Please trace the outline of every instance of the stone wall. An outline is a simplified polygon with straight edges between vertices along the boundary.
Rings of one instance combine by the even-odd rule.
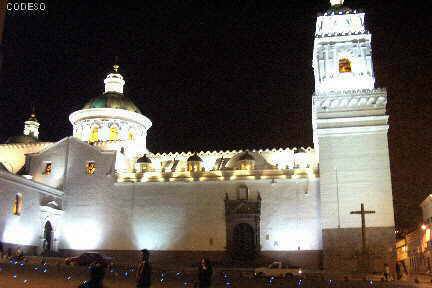
[[[343,228],[339,229],[323,229],[323,262],[325,270],[330,270],[350,272],[359,272],[362,265],[362,243],[361,228]],[[367,228],[366,233],[369,268],[369,272],[383,272],[385,262],[393,269],[395,266],[395,240],[394,227],[380,227],[378,228]]]
[[[260,239],[261,251],[314,251],[321,250],[321,236],[318,179],[279,179],[274,183],[268,179],[246,180],[174,182],[117,183],[112,169],[115,159],[111,154],[99,151],[88,145],[77,141],[70,141],[69,160],[65,185],[63,228],[61,243],[61,249],[81,250],[139,250],[144,248],[157,251],[198,251],[214,251],[218,253],[226,250],[226,227],[224,201],[227,194],[230,199],[235,199],[239,185],[246,185],[249,189],[249,198],[255,202],[259,194],[262,199],[261,204]],[[96,162],[96,173],[92,177],[85,174],[85,162],[90,159]]]
[[[17,184],[1,177],[0,174],[0,239],[3,243],[14,244],[21,246],[39,246],[41,233],[40,226],[40,214],[39,193],[37,190]],[[22,199],[23,207],[20,215],[13,215],[13,208],[15,197],[18,192],[22,195]]]

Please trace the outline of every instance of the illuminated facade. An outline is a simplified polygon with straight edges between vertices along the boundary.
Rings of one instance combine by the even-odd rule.
[[[386,112],[387,96],[386,89],[376,89],[372,60],[371,35],[365,26],[365,13],[343,6],[343,1],[332,1],[332,7],[325,13],[317,18],[313,57],[313,64],[315,79],[315,92],[312,98],[312,117],[314,145],[320,164],[320,205],[323,240],[324,266],[329,268],[348,267],[353,271],[357,267],[369,265],[369,271],[379,269],[386,263],[393,267],[394,257],[393,245],[394,241],[394,217],[388,143],[388,116]],[[361,243],[361,222],[359,216],[350,212],[358,210],[362,202],[367,209],[377,212],[366,216],[367,239],[366,256]]]
[[[358,228],[359,219],[348,214],[350,209],[357,210],[362,200],[370,208],[385,208],[384,213],[377,213],[370,222],[372,227],[393,227],[391,190],[389,176],[385,109],[386,91],[374,89],[369,33],[364,28],[364,14],[343,7],[341,1],[332,1],[333,7],[324,15],[318,17],[313,62],[316,80],[316,92],[313,97],[314,148],[306,148],[166,153],[154,153],[147,150],[147,132],[152,124],[123,92],[125,81],[115,65],[104,81],[105,89],[103,94],[90,100],[81,110],[72,113],[69,117],[74,134],[55,143],[9,143],[0,145],[0,184],[0,192],[8,196],[1,200],[0,236],[7,245],[20,245],[31,247],[38,252],[50,250],[71,253],[77,250],[105,250],[112,254],[125,254],[145,248],[166,256],[181,252],[195,260],[205,254],[215,259],[237,259],[242,260],[279,258],[289,264],[317,268],[328,255],[347,255],[328,244],[328,233],[334,233],[333,229]],[[350,168],[346,161],[357,162],[344,157],[353,157],[357,150],[366,159],[377,157],[369,171],[363,162],[359,165],[361,172]],[[363,187],[368,187],[368,193],[376,193],[376,205],[367,201]],[[339,202],[335,204],[335,187],[340,184]],[[340,183],[334,184],[335,170],[339,171]],[[370,179],[365,182],[355,180],[362,177]],[[356,184],[350,187],[350,179]],[[324,262],[331,268],[332,262]]]

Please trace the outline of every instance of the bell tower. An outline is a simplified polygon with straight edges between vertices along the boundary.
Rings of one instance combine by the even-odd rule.
[[[365,13],[343,6],[343,0],[330,0],[331,6],[328,11],[317,17],[313,56],[313,64],[315,80],[315,92],[312,98],[312,122],[314,134],[314,144],[319,158],[322,231],[323,238],[324,269],[343,268],[355,272],[365,267],[372,271],[382,270],[385,262],[391,266],[393,259],[392,249],[394,244],[394,217],[387,133],[389,128],[386,110],[387,94],[385,89],[375,88],[375,81],[372,58],[371,35],[365,25]],[[350,212],[358,210],[362,202],[367,208],[377,212],[367,216],[366,238],[367,250],[362,249],[362,224],[358,217]],[[361,259],[368,263],[360,263]]]

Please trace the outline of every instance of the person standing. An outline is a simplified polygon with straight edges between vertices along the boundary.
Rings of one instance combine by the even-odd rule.
[[[139,288],[147,288],[151,286],[151,269],[152,271],[151,265],[149,259],[149,252],[147,249],[143,249],[142,251],[141,249],[141,255],[140,260],[137,271],[136,282],[136,287]]]
[[[385,263],[384,266],[384,275],[385,281],[389,281],[390,279],[390,269],[387,263]]]
[[[97,262],[90,264],[90,279],[82,283],[78,288],[103,288],[103,281],[105,274],[105,267],[100,263],[95,263]]]
[[[197,286],[200,288],[207,288],[211,286],[213,271],[210,261],[206,258],[202,258],[199,265],[198,274],[199,285]]]

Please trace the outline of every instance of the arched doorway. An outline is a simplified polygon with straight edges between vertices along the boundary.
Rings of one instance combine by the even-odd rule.
[[[44,232],[44,239],[43,248],[44,254],[50,254],[52,247],[53,229],[50,221],[48,221],[45,223]]]
[[[245,223],[240,223],[235,226],[233,230],[232,247],[232,251],[236,259],[243,260],[250,260],[254,258],[256,249],[255,244],[255,233],[253,228],[249,224]]]

